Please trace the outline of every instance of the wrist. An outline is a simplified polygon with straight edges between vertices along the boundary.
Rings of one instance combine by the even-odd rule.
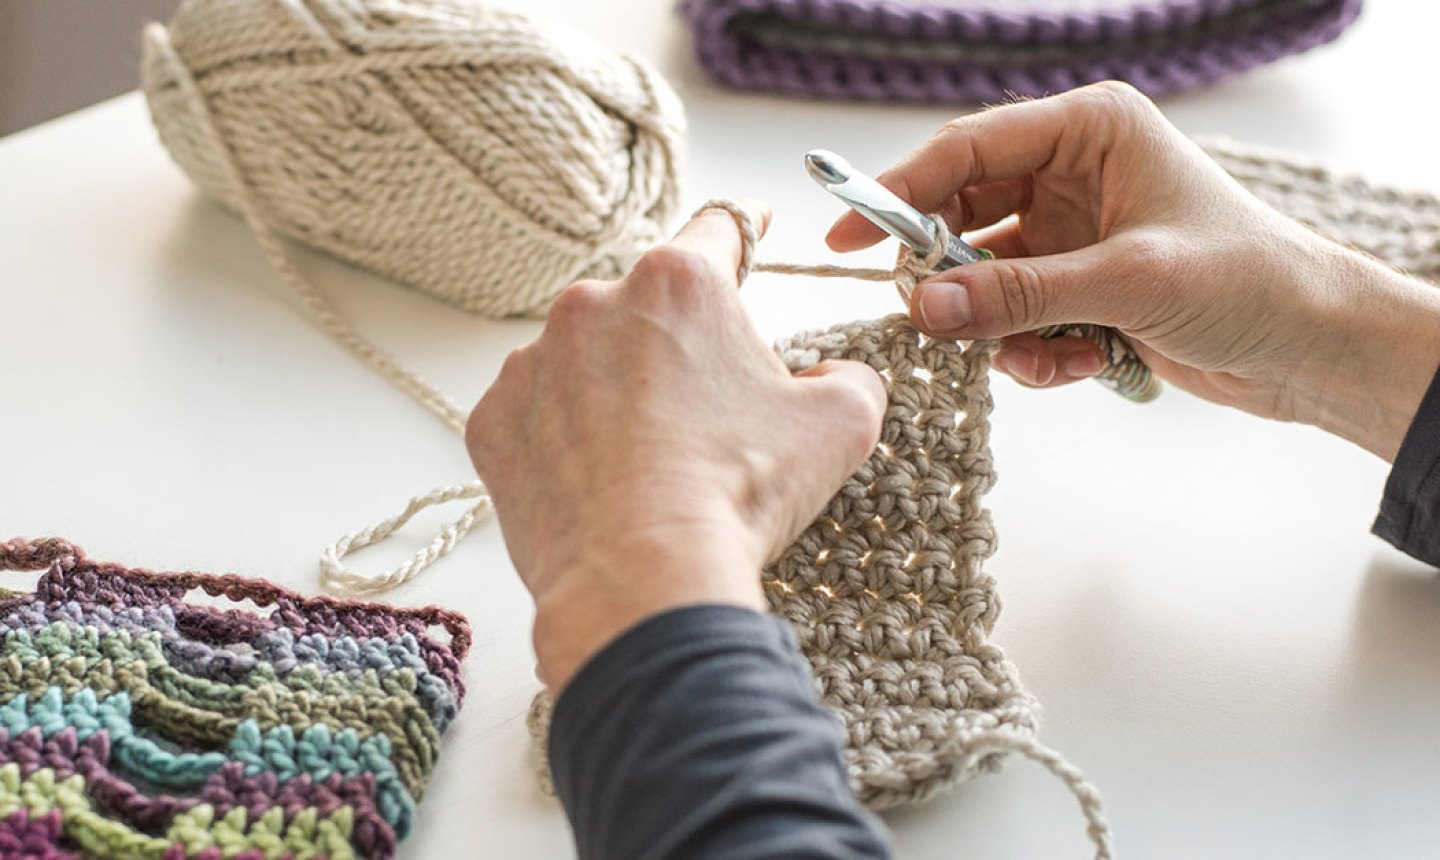
[[[1328,347],[1320,351],[1321,358],[1297,376],[1297,388],[1307,407],[1299,412],[1299,418],[1365,448],[1392,463],[1440,361],[1440,291],[1363,255],[1339,248],[1329,272],[1329,287],[1313,322]]]
[[[764,611],[764,600],[760,582],[760,566],[732,531],[715,524],[698,529],[639,534],[607,545],[526,579],[545,584],[535,589],[536,616],[533,633],[539,676],[556,697],[578,670],[609,643],[645,619],[684,606],[703,604],[728,604]]]

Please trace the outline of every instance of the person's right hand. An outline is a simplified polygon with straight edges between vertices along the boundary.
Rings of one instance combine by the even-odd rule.
[[[1119,328],[1158,376],[1205,398],[1265,417],[1318,424],[1391,460],[1440,360],[1440,292],[1314,233],[1257,200],[1169,123],[1152,102],[1129,86],[1106,82],[1042,100],[1013,103],[954,120],[880,180],[923,211],[940,214],[954,232],[985,228],[971,240],[1001,258],[948,270],[924,281],[912,296],[911,315],[928,334],[958,339],[1004,338],[996,364],[1026,385],[1053,386],[1092,376],[1102,366],[1100,348],[1076,337],[1044,340],[1029,332],[1051,323],[1092,322]],[[878,228],[851,212],[833,226],[826,240],[837,251],[857,250],[883,238]]]

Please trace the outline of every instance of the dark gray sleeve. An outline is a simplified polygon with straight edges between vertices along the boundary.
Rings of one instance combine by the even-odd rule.
[[[1372,529],[1373,533],[1420,561],[1440,567],[1440,372],[1437,372],[1408,430],[1388,478],[1380,510]]]
[[[551,772],[583,860],[678,858],[890,858],[884,827],[857,803],[846,783],[838,722],[817,702],[808,668],[786,623],[739,607],[708,605],[673,610],[643,621],[607,646],[578,672],[555,705],[549,739]]]

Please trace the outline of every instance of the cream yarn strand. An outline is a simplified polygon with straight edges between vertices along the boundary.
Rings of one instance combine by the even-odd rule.
[[[1087,825],[1087,835],[1094,847],[1096,860],[1111,860],[1114,855],[1112,830],[1104,811],[1102,799],[1097,788],[1085,779],[1082,772],[1056,751],[1038,742],[1033,737],[1008,729],[997,728],[985,730],[957,732],[949,744],[963,751],[963,759],[970,766],[986,756],[998,753],[1017,753],[1041,765],[1064,784],[1076,799]]]
[[[477,480],[462,484],[439,488],[412,498],[400,514],[341,538],[323,551],[320,562],[321,578],[328,589],[354,596],[371,596],[388,591],[412,578],[451,552],[460,539],[476,525],[489,517],[493,510],[493,504],[483,484]],[[353,551],[380,543],[398,531],[424,508],[462,499],[478,499],[477,503],[456,520],[442,526],[440,531],[430,543],[404,564],[378,574],[362,574],[346,568],[340,560]]]
[[[454,487],[443,487],[411,498],[402,514],[341,538],[323,550],[319,564],[322,584],[335,592],[357,596],[378,594],[402,584],[450,553],[465,534],[488,516],[494,507],[482,482],[474,481]],[[216,130],[206,101],[187,71],[176,76],[180,86],[186,90],[202,119],[202,130],[224,156],[222,160],[233,187],[233,197],[268,261],[301,301],[324,332],[402,390],[458,434],[464,433],[467,414],[452,399],[354,330],[330,301],[302,275],[282,240],[258,213],[250,190],[230,148]],[[417,513],[430,506],[460,499],[477,499],[476,503],[457,519],[442,526],[438,536],[405,563],[372,575],[348,569],[341,561],[349,552],[379,543],[397,531]],[[177,71],[187,68],[174,54],[165,27],[152,23],[144,33],[149,48],[168,58]]]
[[[155,24],[146,29],[142,83],[160,139],[197,186],[241,213],[265,255],[321,329],[459,434],[468,414],[440,390],[353,329],[332,303],[300,272],[282,233],[467,310],[497,316],[543,313],[556,292],[580,277],[618,278],[644,249],[658,241],[678,201],[678,166],[684,131],[683,109],[665,80],[648,65],[495,4],[433,0],[184,0],[168,28]],[[321,580],[337,591],[370,594],[403,583],[445,555],[491,508],[484,486],[474,481],[417,495],[399,516],[341,538],[322,554]],[[384,540],[424,507],[462,499],[475,503],[405,564],[376,574],[360,574],[342,565],[346,553]]]
[[[144,29],[147,46],[166,59],[176,72],[176,80],[201,116],[200,131],[208,137],[217,152],[221,153],[228,180],[233,186],[233,197],[267,259],[301,301],[323,331],[409,395],[453,430],[463,434],[467,414],[448,397],[418,375],[404,367],[386,352],[359,334],[346,322],[332,303],[302,275],[280,238],[261,215],[229,145],[217,131],[207,100],[184,64],[174,52],[165,27],[151,23]]]
[[[413,578],[450,553],[462,537],[493,512],[493,504],[481,481],[472,481],[464,484],[438,488],[411,498],[401,513],[364,529],[345,535],[324,550],[320,562],[321,582],[327,589],[350,596],[372,596],[388,591]],[[904,295],[912,290],[917,280],[933,268],[945,246],[943,233],[930,258],[918,259],[903,249],[895,270],[781,263],[752,263],[758,237],[748,215],[738,204],[726,199],[712,199],[697,210],[696,214],[712,208],[724,210],[732,216],[741,234],[742,260],[737,275],[742,282],[752,269],[759,272],[818,277],[850,278],[872,281],[894,281]],[[478,499],[477,503],[456,520],[442,526],[439,534],[409,560],[399,566],[376,573],[362,573],[346,567],[341,560],[351,552],[381,543],[426,508],[462,499]],[[463,433],[462,418],[459,428]]]

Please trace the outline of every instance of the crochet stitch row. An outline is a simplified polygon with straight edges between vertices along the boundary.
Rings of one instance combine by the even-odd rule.
[[[262,581],[194,573],[158,574],[91,562],[64,540],[0,542],[0,569],[44,569],[34,592],[0,598],[0,857],[251,858],[389,858],[412,827],[415,809],[439,755],[440,737],[457,714],[464,694],[459,668],[471,638],[463,617],[437,608],[409,609],[301,596]],[[251,600],[261,612],[187,603],[186,594],[196,588],[234,601]],[[438,625],[449,632],[449,642],[431,632]]]
[[[1071,0],[1027,3],[986,0],[685,0],[683,6],[700,64],[720,82],[737,88],[815,97],[924,102],[996,102],[1018,95],[1037,97],[1108,79],[1125,80],[1154,96],[1198,88],[1336,39],[1359,15],[1362,0],[1117,0],[1101,4]]]

